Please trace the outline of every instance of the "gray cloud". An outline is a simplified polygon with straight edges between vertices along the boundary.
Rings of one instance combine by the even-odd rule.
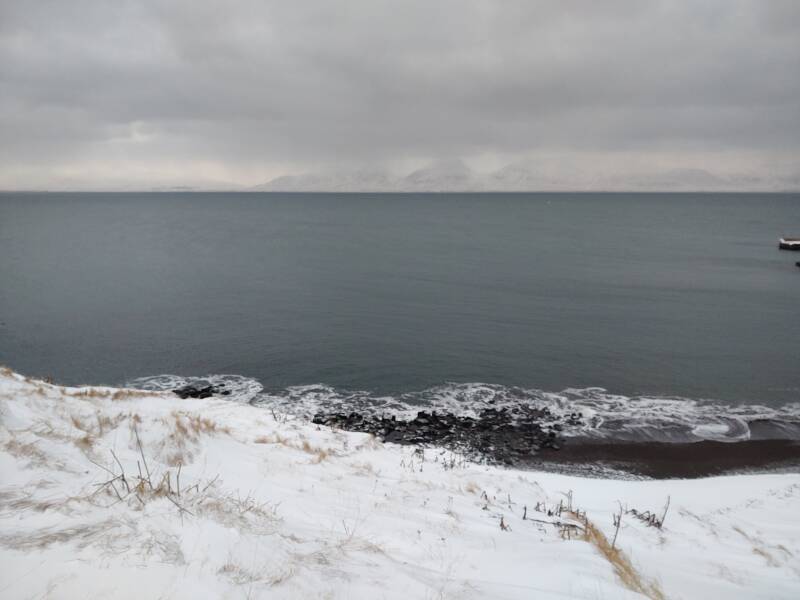
[[[617,178],[657,169],[706,169],[728,174],[744,168],[759,179],[797,177],[800,163],[800,8],[794,0],[711,0],[704,2],[642,2],[638,0],[534,2],[421,1],[391,2],[370,1],[287,3],[251,1],[27,2],[1,1],[0,6],[0,187],[41,187],[70,181],[99,186],[120,183],[145,187],[161,181],[189,182],[228,181],[249,185],[286,173],[367,168],[409,171],[430,161],[462,159],[478,170],[559,157],[564,174],[595,169]]]

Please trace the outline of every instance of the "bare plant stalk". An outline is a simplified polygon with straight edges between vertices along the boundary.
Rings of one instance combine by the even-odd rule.
[[[219,477],[219,474],[217,474],[203,489],[201,493],[205,493],[206,490],[214,484]]]
[[[621,524],[621,522],[623,511],[620,504],[620,511],[618,515],[615,515],[615,519],[616,523],[614,538],[613,538],[611,546],[612,550],[615,549],[615,545],[618,535]]]
[[[136,437],[137,443],[147,475],[147,481],[152,491],[153,488],[150,472],[147,464],[138,432],[138,429],[134,423],[133,429]]]
[[[124,469],[113,449],[112,448],[111,453],[117,464],[120,468],[121,472],[121,480],[125,486],[127,492],[130,493],[130,488],[126,478]]]
[[[111,488],[113,489],[116,495],[120,502],[123,499],[121,495],[114,484],[114,479],[109,482]]]
[[[666,504],[664,508],[664,511],[660,520],[658,527],[660,530],[663,525],[670,503],[670,496],[668,495]]]
[[[169,495],[165,497],[172,502],[179,510],[181,513],[185,512],[190,515],[194,516],[194,514],[190,511],[179,504]]]

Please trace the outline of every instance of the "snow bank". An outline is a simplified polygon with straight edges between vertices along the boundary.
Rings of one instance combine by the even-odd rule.
[[[27,379],[0,369],[0,597],[5,598],[373,598],[800,598],[800,474],[738,476],[686,481],[614,481],[502,469],[472,464],[446,451],[383,445],[367,435],[333,431],[254,407],[218,400],[181,400],[171,394],[107,388],[65,388]],[[649,526],[629,510],[650,511],[661,517],[668,495],[670,503],[663,528]],[[615,550],[609,546],[620,505],[623,515]]]

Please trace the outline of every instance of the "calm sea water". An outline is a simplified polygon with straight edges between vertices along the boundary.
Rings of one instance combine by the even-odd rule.
[[[383,394],[417,391],[448,382],[482,382],[550,390],[599,386],[614,394],[672,396],[779,405],[800,400],[800,270],[793,265],[800,255],[776,249],[780,234],[800,234],[800,194],[234,194],[230,193],[30,194],[0,194],[0,362],[16,370],[69,383],[116,383],[159,373],[191,375],[234,373],[256,378],[269,388],[316,383]]]

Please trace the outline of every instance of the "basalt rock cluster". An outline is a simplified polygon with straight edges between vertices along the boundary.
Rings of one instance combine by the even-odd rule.
[[[182,399],[191,398],[208,398],[217,395],[221,395],[225,396],[230,395],[230,391],[225,389],[224,385],[217,386],[211,385],[189,384],[175,389],[172,391]]]
[[[441,446],[483,458],[490,462],[509,465],[527,461],[541,451],[558,451],[563,443],[562,429],[564,424],[574,425],[581,422],[582,415],[575,413],[560,423],[556,423],[552,414],[546,409],[521,407],[512,411],[505,408],[485,408],[476,418],[445,413],[419,411],[413,419],[403,420],[392,417],[365,415],[354,413],[317,413],[312,419],[314,423],[335,427],[345,430],[372,433],[383,441],[404,444]]]

